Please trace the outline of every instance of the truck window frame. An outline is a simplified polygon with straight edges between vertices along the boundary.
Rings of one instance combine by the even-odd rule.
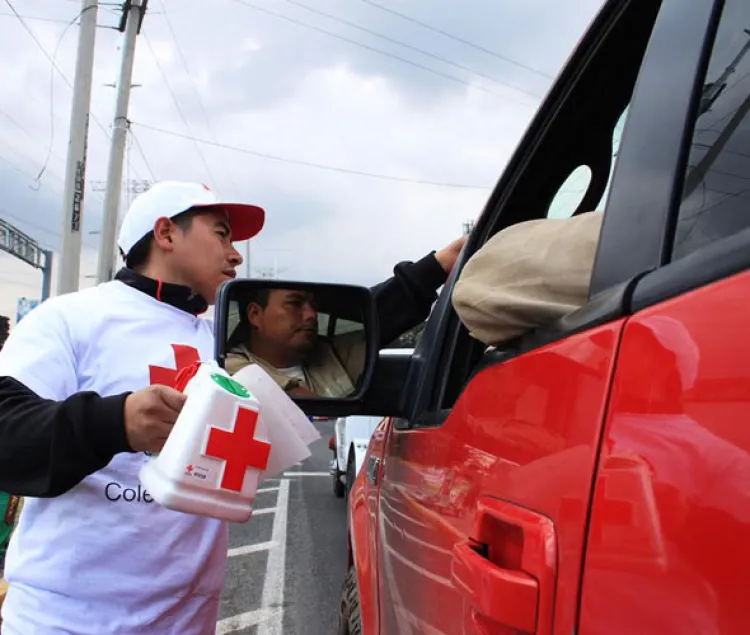
[[[641,60],[634,60],[635,76],[613,126],[624,108],[630,106],[606,203],[603,226],[592,278],[591,302],[558,324],[540,329],[490,356],[490,363],[499,363],[513,356],[625,315],[638,280],[667,261],[686,154],[686,137],[692,137],[692,128],[685,125],[691,119],[698,78],[702,78],[710,32],[719,1],[701,0],[687,6],[678,0],[662,0],[661,4],[636,0],[612,0],[604,6],[545,101],[500,180],[472,234],[460,262],[446,284],[410,365],[402,401],[409,416],[395,421],[396,428],[408,428],[440,425],[445,419],[487,347],[471,338],[451,306],[450,297],[456,280],[465,261],[496,232],[515,223],[545,216],[556,190],[552,184],[564,174],[558,185],[581,163],[567,165],[569,172],[561,171],[562,161],[547,169],[539,167],[556,160],[545,153],[552,134],[564,128],[574,104],[585,94],[586,82],[593,82],[598,65],[607,65],[613,59],[595,55],[601,46],[611,46],[617,25],[652,6],[656,19],[646,32]],[[540,180],[527,176],[533,173],[546,175],[538,198],[549,197],[547,205],[519,206],[519,191],[532,180],[541,189]],[[593,174],[589,189],[576,212],[589,211],[604,191],[610,171],[602,181],[600,169]],[[660,177],[648,187],[632,188],[646,168]],[[655,146],[645,167],[642,159],[644,144]],[[663,90],[665,66],[670,70],[670,91]]]

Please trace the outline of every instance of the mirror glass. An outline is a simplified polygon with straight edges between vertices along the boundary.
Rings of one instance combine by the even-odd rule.
[[[224,340],[218,359],[231,375],[251,364],[259,364],[292,397],[338,399],[355,398],[360,390],[368,359],[370,293],[368,289],[343,285],[285,282],[274,280],[237,280],[230,283],[220,299],[222,306],[216,317],[226,323],[216,330]]]

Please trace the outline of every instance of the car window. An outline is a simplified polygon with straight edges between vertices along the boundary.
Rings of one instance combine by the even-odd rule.
[[[361,322],[357,322],[344,319],[337,319],[335,323],[335,335],[339,335],[361,331],[365,330],[365,325]]]
[[[630,104],[644,57],[661,4],[650,0],[634,0],[625,4],[596,46],[594,54],[571,79],[567,90],[553,112],[540,114],[545,125],[529,147],[531,154],[517,164],[523,167],[501,199],[486,239],[509,226],[529,220],[548,218],[565,218],[595,210],[604,211],[615,169],[621,138],[624,133]],[[456,317],[456,338],[446,340],[439,365],[448,370],[434,390],[432,398],[439,410],[451,409],[488,348],[474,339]],[[513,342],[507,342],[499,354],[513,350]]]
[[[573,171],[558,191],[550,206],[547,214],[547,218],[569,218],[578,210],[591,184],[592,178],[592,172],[590,167],[586,165],[581,165]],[[599,210],[604,210],[611,183],[622,133],[629,108],[625,108],[612,133],[611,164],[606,188],[599,201],[592,209]]]
[[[750,4],[745,0],[728,0],[724,6],[701,94],[697,118],[691,145],[682,202],[680,206],[672,255],[672,259],[679,259],[712,242],[732,235],[750,226],[750,30]]]

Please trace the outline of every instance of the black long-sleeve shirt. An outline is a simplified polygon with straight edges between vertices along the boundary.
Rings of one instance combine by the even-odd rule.
[[[86,477],[105,467],[117,453],[132,452],[127,441],[124,418],[124,403],[129,393],[105,397],[89,392],[77,393],[60,402],[44,399],[12,377],[0,377],[0,490],[24,496],[53,497],[72,489]],[[437,296],[437,289],[446,281],[446,274],[432,254],[414,263],[404,261],[395,266],[393,276],[372,288],[380,321],[381,345],[385,345],[426,318]],[[205,303],[187,288],[157,282],[125,269],[118,272],[117,279],[130,286],[190,313],[197,314],[205,309]]]

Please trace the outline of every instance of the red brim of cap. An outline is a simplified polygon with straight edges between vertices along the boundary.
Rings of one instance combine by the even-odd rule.
[[[215,208],[226,212],[228,221],[232,232],[232,242],[239,242],[247,240],[258,234],[263,229],[265,218],[265,213],[264,209],[253,205],[236,203],[218,203],[209,205],[195,206],[203,208]]]

